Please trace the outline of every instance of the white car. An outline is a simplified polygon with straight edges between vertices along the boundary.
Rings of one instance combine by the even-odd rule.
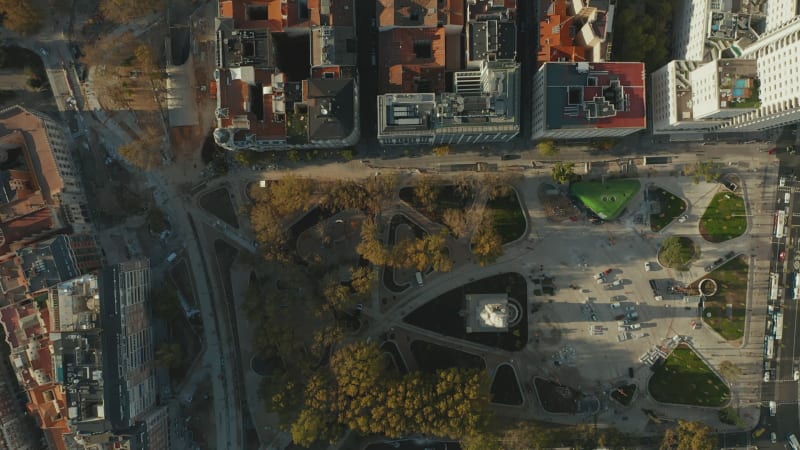
[[[644,263],[645,271],[647,272],[651,271],[651,269],[650,262],[646,262]]]
[[[794,381],[800,381],[800,369],[796,369],[793,374],[793,377]]]

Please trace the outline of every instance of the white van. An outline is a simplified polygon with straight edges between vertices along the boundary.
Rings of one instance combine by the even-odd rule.
[[[418,272],[415,273],[416,283],[417,281],[418,286],[421,286],[420,287],[424,285],[423,281],[423,277],[422,273],[418,271]]]
[[[774,416],[773,417],[776,415],[777,405],[775,401],[770,401],[769,404],[769,408],[770,416]]]

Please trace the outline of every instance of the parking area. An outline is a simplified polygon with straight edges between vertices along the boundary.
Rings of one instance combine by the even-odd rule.
[[[538,358],[548,358],[548,372],[562,371],[568,376],[575,368],[576,383],[601,382],[628,375],[628,367],[639,365],[640,357],[665,339],[677,334],[686,335],[702,330],[694,330],[691,322],[699,322],[696,304],[685,303],[682,296],[675,296],[670,300],[656,301],[650,281],[671,278],[671,271],[660,267],[656,262],[657,240],[644,237],[635,230],[616,224],[605,224],[601,226],[583,225],[580,233],[567,229],[539,243],[534,254],[553,257],[549,262],[542,262],[545,275],[554,278],[557,289],[555,295],[535,296],[534,301],[542,304],[531,325],[531,336],[539,336],[529,348]],[[562,361],[556,355],[566,347],[576,348],[571,357]],[[650,271],[644,266],[647,261]]]

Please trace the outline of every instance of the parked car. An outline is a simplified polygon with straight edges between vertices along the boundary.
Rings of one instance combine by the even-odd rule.
[[[610,306],[613,309],[621,308],[619,307],[621,306],[619,302],[614,302],[616,303],[611,303]]]
[[[594,321],[598,321],[598,319],[596,315],[597,314],[591,314],[591,320]]]
[[[651,267],[650,262],[645,262],[644,265],[645,271],[647,272],[651,271]]]
[[[777,436],[775,432],[771,432],[770,435],[770,442],[774,444],[777,442]]]
[[[603,275],[607,275],[606,276],[610,274],[614,270],[611,268],[606,269],[603,273]]]

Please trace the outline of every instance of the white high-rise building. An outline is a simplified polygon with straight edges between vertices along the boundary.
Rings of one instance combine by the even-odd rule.
[[[711,27],[703,31],[687,29],[689,33],[697,35],[676,39],[675,56],[679,58],[653,73],[652,80],[653,134],[673,134],[707,132],[753,132],[767,130],[800,121],[800,4],[795,0],[770,0],[765,4],[740,6],[742,10],[732,11],[733,4],[728,0],[686,0],[684,10],[701,8],[705,4],[709,5],[703,19]],[[701,36],[704,42],[704,49],[701,55],[694,46]],[[693,22],[695,18],[688,18],[685,22]],[[681,30],[676,29],[676,36],[680,36]],[[734,19],[732,28],[729,19]]]

